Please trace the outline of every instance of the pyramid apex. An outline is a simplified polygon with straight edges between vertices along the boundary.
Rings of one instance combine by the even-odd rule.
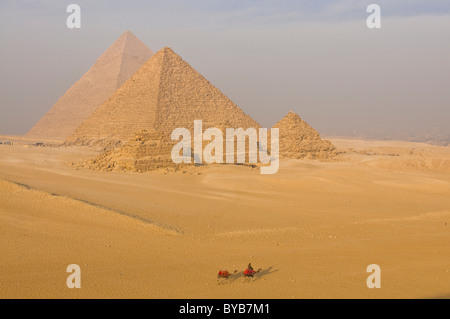
[[[171,58],[181,59],[181,57],[170,48],[171,47],[166,46],[164,47],[155,53],[155,58],[160,59],[164,59],[168,57]]]
[[[127,30],[122,33],[121,34],[116,40],[116,42],[122,42],[126,40],[129,35],[135,36],[134,35],[131,31]]]
[[[291,110],[281,119],[273,126],[276,127],[282,127],[288,125],[299,125],[303,122],[304,122],[298,114]]]
[[[173,49],[167,46],[165,46],[165,47],[161,49],[162,53],[167,54],[173,54],[177,55],[176,54],[173,50]]]
[[[301,119],[299,115],[298,114],[291,110],[288,113],[283,119]]]
[[[122,33],[122,35],[118,38],[123,37],[124,37],[124,39],[129,41],[130,40],[136,41],[140,41],[138,37],[131,31],[130,30],[126,30],[126,31]]]
[[[143,55],[147,59],[151,57],[154,53],[147,46],[130,31],[127,30],[121,34],[116,40],[104,53],[104,55],[121,54],[125,54],[138,57]]]
[[[123,37],[125,41],[129,38],[137,38],[134,34],[134,33],[129,30],[125,30],[127,31],[123,32],[119,38],[119,39]]]

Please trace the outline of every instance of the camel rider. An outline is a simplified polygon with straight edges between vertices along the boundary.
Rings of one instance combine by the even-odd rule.
[[[255,270],[254,272],[252,265],[251,267],[251,263],[250,262],[244,272],[244,276],[250,277],[254,277],[253,276],[256,272]]]

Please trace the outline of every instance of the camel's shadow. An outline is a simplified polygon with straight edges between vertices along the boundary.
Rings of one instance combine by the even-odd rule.
[[[273,273],[279,271],[276,269],[273,270],[274,265],[269,267],[265,269],[262,269],[262,270],[255,274],[255,280],[257,280],[265,276]]]

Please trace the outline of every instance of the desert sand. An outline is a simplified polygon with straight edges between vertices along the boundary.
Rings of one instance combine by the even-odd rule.
[[[39,147],[28,145],[19,139],[12,145],[0,145],[0,298],[322,298],[433,298],[450,296],[450,148],[410,142],[332,139],[338,155],[329,161],[306,159],[282,159],[278,174],[262,176],[257,169],[234,165],[212,165],[189,169],[183,174],[159,170],[142,173],[91,170],[70,165],[74,160],[85,161],[98,156],[99,150],[82,147]],[[381,266],[381,289],[368,289],[366,266],[374,263]],[[77,263],[81,268],[81,289],[68,289],[66,266]],[[263,270],[252,279],[244,278],[241,273],[249,262]],[[227,280],[217,280],[216,275],[219,269],[238,272]]]

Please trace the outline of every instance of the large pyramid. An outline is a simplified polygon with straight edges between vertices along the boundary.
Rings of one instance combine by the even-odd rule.
[[[140,66],[152,56],[153,52],[132,33],[130,31],[126,31],[100,56],[96,62],[52,107],[47,114],[38,121],[35,125],[27,134],[27,136],[36,138],[57,139],[65,139],[72,134],[77,127],[86,119],[131,76],[138,70]]]
[[[295,158],[302,158],[325,159],[332,157],[336,155],[335,148],[330,141],[321,139],[320,134],[306,122],[301,119],[299,115],[291,111],[286,116],[277,123],[274,127],[279,129],[279,149],[280,157]]]
[[[133,138],[139,130],[155,130],[162,133],[165,138],[169,137],[174,128],[183,127],[192,130],[194,120],[203,120],[203,127],[210,127],[226,121],[230,123],[231,127],[240,127],[245,128],[252,127],[257,128],[261,126],[247,115],[220,91],[169,48],[165,47],[159,51],[151,58],[85,121],[74,132],[65,142],[69,144],[81,144],[88,145],[95,144],[124,143]]]

